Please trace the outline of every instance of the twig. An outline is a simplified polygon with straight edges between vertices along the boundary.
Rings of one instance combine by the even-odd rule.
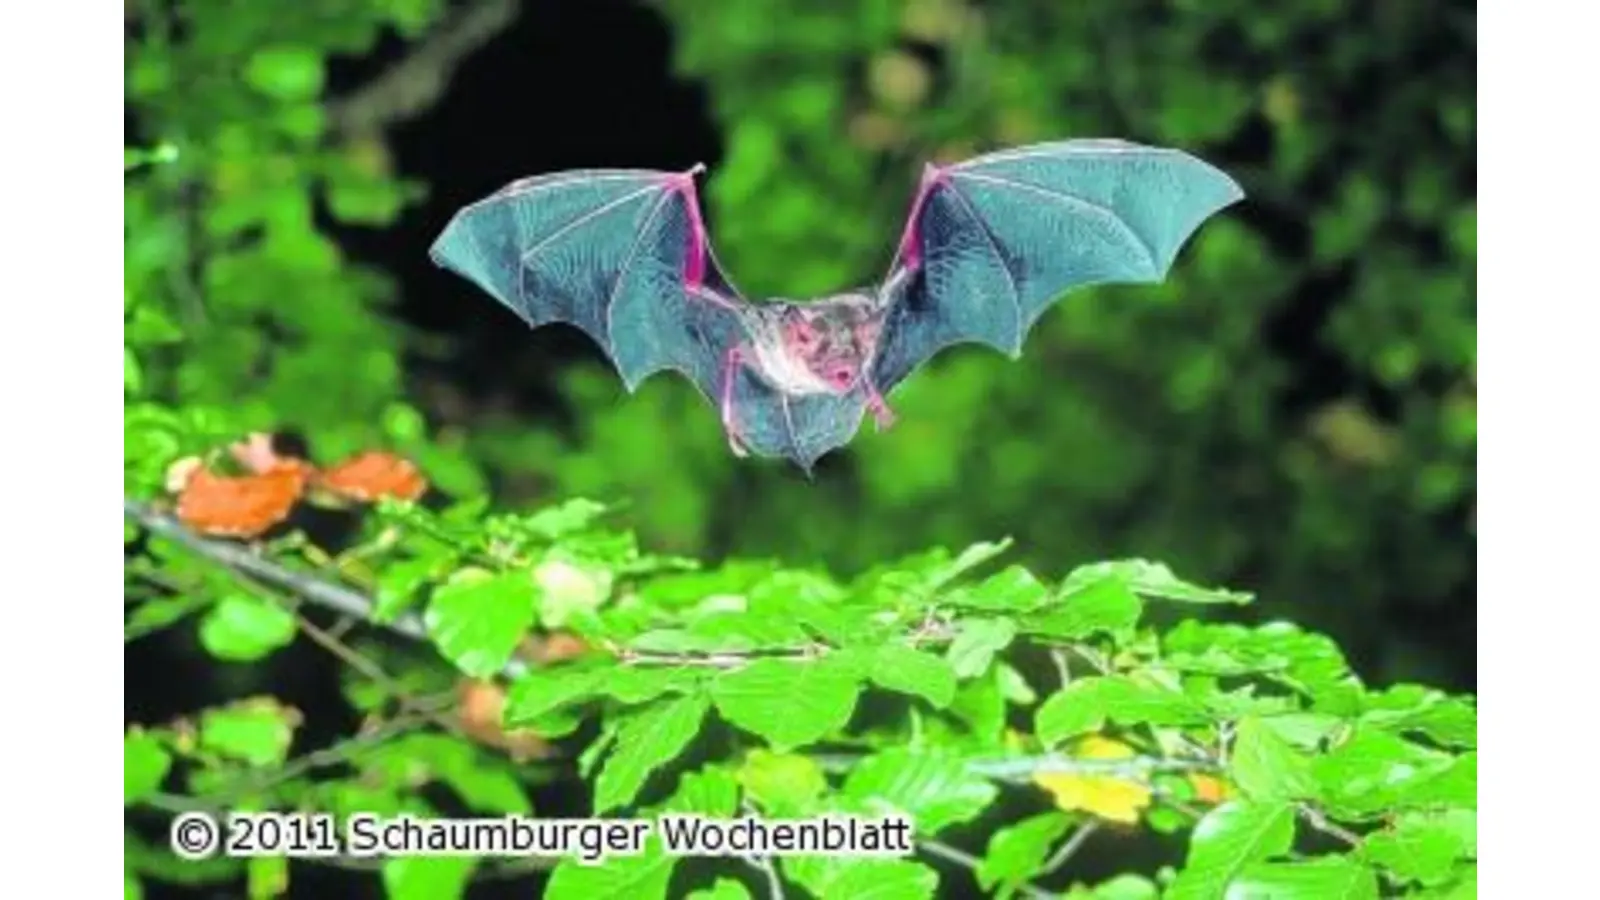
[[[374,605],[371,599],[360,593],[283,567],[237,544],[200,537],[172,517],[137,501],[125,498],[124,514],[156,534],[180,544],[206,559],[292,593],[305,600],[347,615],[371,622]],[[373,623],[405,636],[418,639],[426,638],[427,632],[421,617],[411,613],[404,613],[385,623]]]
[[[1004,781],[1027,781],[1040,774],[1096,775],[1139,780],[1154,772],[1178,772],[1215,771],[1219,766],[1211,760],[1150,757],[1135,757],[1123,759],[1081,759],[1053,754],[1026,756],[987,761],[977,760],[968,763],[968,770],[976,774]]]
[[[440,98],[459,64],[515,22],[519,10],[517,0],[482,0],[436,28],[399,62],[350,94],[326,101],[327,118],[334,130],[346,134],[364,134],[406,121],[424,112]]]
[[[1048,876],[1060,870],[1065,864],[1099,828],[1099,819],[1089,819],[1080,826],[1068,839],[1044,864],[1039,873],[1038,877]]]
[[[1319,809],[1308,804],[1300,804],[1297,809],[1301,817],[1314,829],[1334,837],[1354,847],[1362,844],[1363,838],[1357,834],[1332,821]]]
[[[982,862],[979,858],[956,847],[934,840],[920,840],[917,846],[926,853],[955,863],[975,872],[981,867]],[[1015,886],[1022,893],[1037,900],[1058,900],[1059,895],[1027,882],[1021,882]]]
[[[401,613],[385,623],[373,619],[374,601],[365,594],[285,567],[238,544],[200,537],[171,516],[138,501],[124,498],[124,515],[160,536],[179,544],[211,562],[247,576],[262,584],[286,591],[301,599],[412,639],[427,640],[427,629],[420,615],[410,612]],[[527,670],[522,660],[512,659],[501,673],[508,677],[517,677]]]

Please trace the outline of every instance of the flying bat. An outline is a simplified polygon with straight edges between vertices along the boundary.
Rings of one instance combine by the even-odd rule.
[[[519,180],[456,213],[429,250],[434,263],[469,279],[535,327],[562,322],[579,327],[604,349],[630,393],[651,374],[672,369],[687,377],[719,412],[732,452],[788,459],[809,473],[821,456],[850,442],[869,411],[880,429],[891,426],[895,417],[885,397],[945,346],[984,343],[1017,359],[1030,328],[1053,303],[1072,288],[1100,283],[1154,283],[1164,279],[1181,247],[1203,222],[1244,195],[1225,173],[1181,151],[1102,138],[1044,143],[999,151],[949,165],[925,167],[888,272],[880,283],[807,301],[780,298],[755,303],[742,296],[716,258],[703,221],[695,184],[703,164],[679,173],[626,168],[568,171]]]

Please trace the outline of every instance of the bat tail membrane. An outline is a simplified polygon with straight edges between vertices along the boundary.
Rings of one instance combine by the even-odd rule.
[[[429,252],[435,263],[468,278],[536,327],[561,321],[579,327],[605,350],[631,392],[650,374],[673,368],[693,378],[704,393],[713,385],[716,349],[738,324],[737,308],[690,300],[685,291],[685,274],[706,266],[706,248],[692,183],[683,174],[640,170],[588,170],[522,180],[460,211],[444,229]]]

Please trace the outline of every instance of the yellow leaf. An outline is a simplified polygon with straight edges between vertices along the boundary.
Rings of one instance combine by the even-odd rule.
[[[1081,775],[1066,773],[1039,773],[1032,780],[1051,794],[1057,806],[1066,811],[1085,811],[1106,820],[1128,824],[1137,824],[1142,810],[1150,806],[1151,792],[1148,786],[1138,781],[1107,775]],[[1117,741],[1098,736],[1089,736],[1079,742],[1072,755],[1081,759],[1125,759],[1135,755],[1132,748]]]

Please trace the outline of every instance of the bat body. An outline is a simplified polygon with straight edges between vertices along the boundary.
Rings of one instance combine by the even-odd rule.
[[[880,284],[809,301],[743,299],[717,261],[703,226],[694,180],[702,166],[683,172],[607,169],[568,172],[520,180],[457,213],[432,246],[433,261],[470,279],[536,327],[558,322],[579,326],[605,350],[630,391],[651,374],[668,369],[684,374],[717,407],[734,453],[788,458],[808,472],[823,454],[849,443],[867,412],[884,428],[895,418],[884,398],[918,367],[948,345],[984,343],[1017,358],[1031,326],[1063,293],[1086,284],[1160,282],[1187,238],[1208,218],[1244,196],[1236,183],[1218,170],[1182,152],[1111,140],[1075,140],[1004,150],[952,165],[925,169],[887,276]]]

